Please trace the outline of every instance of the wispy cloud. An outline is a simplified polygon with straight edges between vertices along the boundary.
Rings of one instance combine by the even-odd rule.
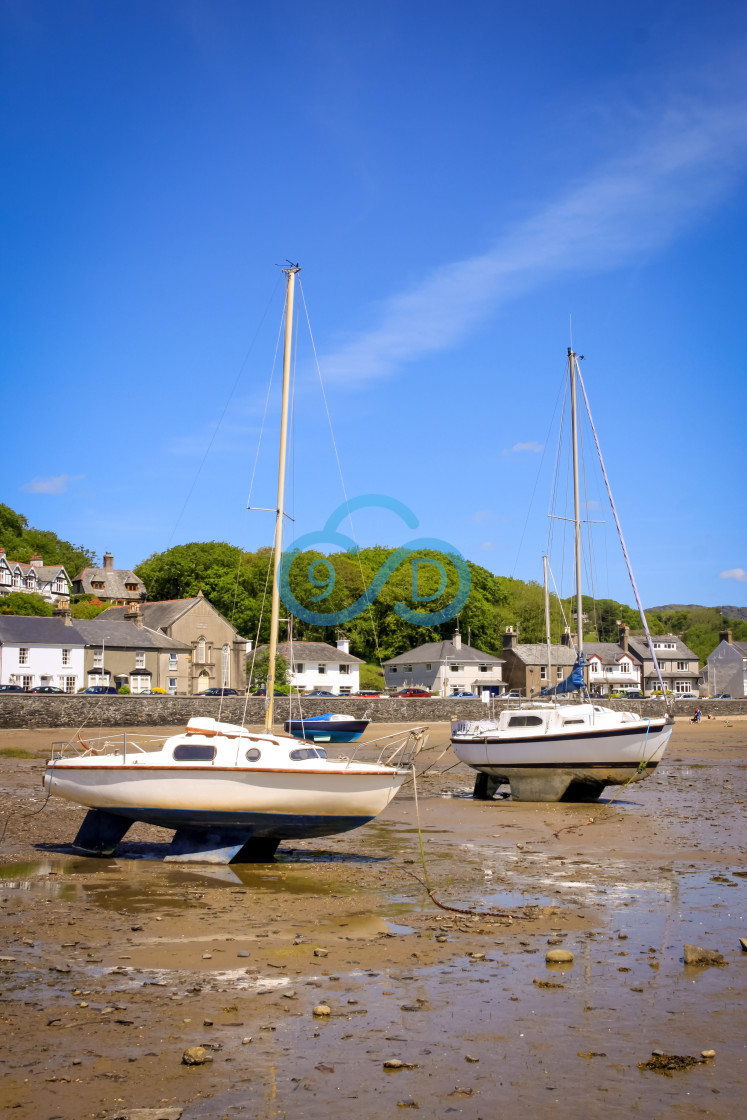
[[[736,568],[727,570],[720,573],[719,578],[726,579],[732,579],[741,582],[747,583],[747,571],[742,568]]]
[[[22,485],[19,490],[34,493],[45,494],[49,494],[53,495],[65,493],[69,483],[81,480],[86,476],[82,474],[72,476],[65,474],[60,474],[62,475],[45,478],[35,478],[31,481]]]
[[[479,550],[495,550],[496,546],[492,541],[486,540],[479,545]]]
[[[732,188],[743,169],[747,152],[747,104],[704,105],[691,101],[661,113],[658,120],[649,123],[644,139],[625,154],[585,174],[583,180],[512,228],[486,252],[438,267],[419,282],[384,301],[377,325],[342,343],[321,362],[326,378],[348,383],[387,375],[403,364],[451,346],[508,300],[556,275],[582,271],[592,273],[618,267],[664,246],[707,214]]]
[[[492,519],[494,511],[487,509],[476,511],[472,514],[470,520],[476,524],[481,524]]]
[[[527,452],[540,453],[544,450],[544,445],[534,441],[530,441],[528,442],[520,442],[515,444],[509,449],[504,449],[503,454]]]

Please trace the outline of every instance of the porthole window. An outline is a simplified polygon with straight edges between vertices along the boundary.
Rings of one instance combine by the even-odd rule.
[[[179,761],[213,761],[216,753],[216,748],[210,745],[204,744],[178,744],[173,751],[173,759]]]
[[[246,760],[250,762],[255,762],[259,760],[261,756],[261,751],[256,748],[250,748],[245,755]]]
[[[318,757],[315,749],[311,748],[299,748],[294,750],[290,751],[289,756],[291,760],[297,761],[309,759]]]

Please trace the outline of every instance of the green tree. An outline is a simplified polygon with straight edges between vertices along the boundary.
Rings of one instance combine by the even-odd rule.
[[[247,678],[252,689],[266,685],[269,671],[269,650],[265,648],[257,651],[253,659],[251,654],[247,659]],[[277,654],[275,661],[275,690],[289,692],[289,667],[287,661],[281,654]]]
[[[53,612],[53,604],[47,601],[37,593],[13,592],[0,598],[0,614],[35,616],[51,616]]]
[[[81,568],[94,565],[96,560],[95,553],[82,546],[77,546],[58,537],[54,532],[29,527],[27,517],[0,503],[0,546],[5,547],[8,558],[23,563],[28,563],[32,555],[36,553],[41,555],[45,565],[63,565],[72,580]]]

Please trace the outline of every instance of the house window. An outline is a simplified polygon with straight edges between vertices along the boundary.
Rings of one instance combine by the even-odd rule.
[[[427,662],[425,666],[426,670],[431,670],[432,668],[432,664]]]
[[[201,664],[205,662],[205,657],[206,645],[204,637],[200,637],[197,644],[197,662]]]
[[[33,681],[34,679],[32,675],[23,675],[22,680],[22,685],[25,690],[30,690],[33,686]]]
[[[562,679],[563,674],[563,670],[561,666],[558,666],[556,672],[556,676],[558,680]]]
[[[99,590],[104,590],[105,586],[104,581],[96,581],[92,580],[91,585],[92,589]]]
[[[21,587],[21,577],[19,573],[14,573],[13,578],[13,587]]]
[[[351,688],[349,687],[341,687],[340,690],[339,695],[341,696],[346,695],[350,695],[351,693]]]
[[[654,649],[667,649],[672,650],[676,648],[676,644],[673,642],[654,642]]]
[[[64,679],[64,692],[67,694],[74,694],[76,690],[76,676],[66,676]]]
[[[620,662],[619,668],[620,672],[630,672],[630,663],[626,661]]]
[[[487,673],[489,670],[489,666],[486,664],[481,664],[479,667],[479,671],[483,673]]]
[[[135,667],[140,669],[145,668],[145,652],[141,651],[137,651],[135,657]]]
[[[93,658],[93,668],[103,668],[103,651],[94,651]]]
[[[318,663],[317,668],[318,674],[322,675],[326,674],[326,664],[322,663]]]
[[[138,674],[132,674],[129,679],[129,685],[132,693],[137,694],[151,689],[151,678],[149,674],[144,675]]]
[[[55,593],[63,593],[66,591],[66,587],[65,582],[63,577],[59,576],[56,577],[54,582],[53,589]]]
[[[177,672],[177,655],[174,653],[169,653],[169,665],[168,667],[170,672]]]
[[[340,664],[339,669],[339,674],[349,675],[350,671],[350,665],[346,663],[344,664]]]
[[[126,583],[125,586],[128,591],[134,592],[138,592],[138,585],[135,583]]]
[[[677,661],[677,671],[687,671],[688,667],[688,663],[685,661]]]
[[[540,668],[540,680],[546,680],[547,678],[547,671],[546,667],[542,666]]]
[[[20,647],[18,660],[20,665],[25,665],[29,664],[29,647]]]
[[[292,671],[296,674],[303,674],[304,670],[304,663],[296,663],[293,667]]]
[[[412,665],[408,665],[406,666],[405,667],[405,672],[410,673],[412,673],[413,669]]]
[[[224,644],[222,648],[222,686],[225,687],[229,686],[230,682],[230,671],[229,648],[229,644]]]
[[[458,664],[453,664],[451,665],[450,666],[450,671],[455,672],[459,672],[460,668]]]
[[[674,688],[676,693],[688,692],[692,690],[691,682],[684,680],[678,680],[674,682]]]
[[[35,585],[35,578],[32,574],[26,577],[25,583],[28,590],[33,590]]]
[[[71,663],[71,648],[62,648],[62,666],[69,666]]]
[[[0,583],[8,585],[12,583],[11,577],[11,573],[7,568],[3,567],[4,568],[0,568]]]
[[[108,673],[89,673],[88,678],[88,687],[100,685],[108,686],[110,682],[110,678]]]
[[[389,668],[389,670],[392,674],[396,674],[397,672],[397,667],[395,666],[393,666]]]
[[[176,692],[177,686],[177,682],[176,678],[169,678],[168,684],[169,690],[172,694]]]

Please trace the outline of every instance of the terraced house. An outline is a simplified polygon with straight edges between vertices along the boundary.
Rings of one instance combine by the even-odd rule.
[[[41,555],[35,553],[28,562],[15,561],[7,557],[5,548],[0,547],[0,596],[16,592],[35,593],[40,595],[46,600],[53,603],[70,596],[70,580],[63,565],[45,565]]]

